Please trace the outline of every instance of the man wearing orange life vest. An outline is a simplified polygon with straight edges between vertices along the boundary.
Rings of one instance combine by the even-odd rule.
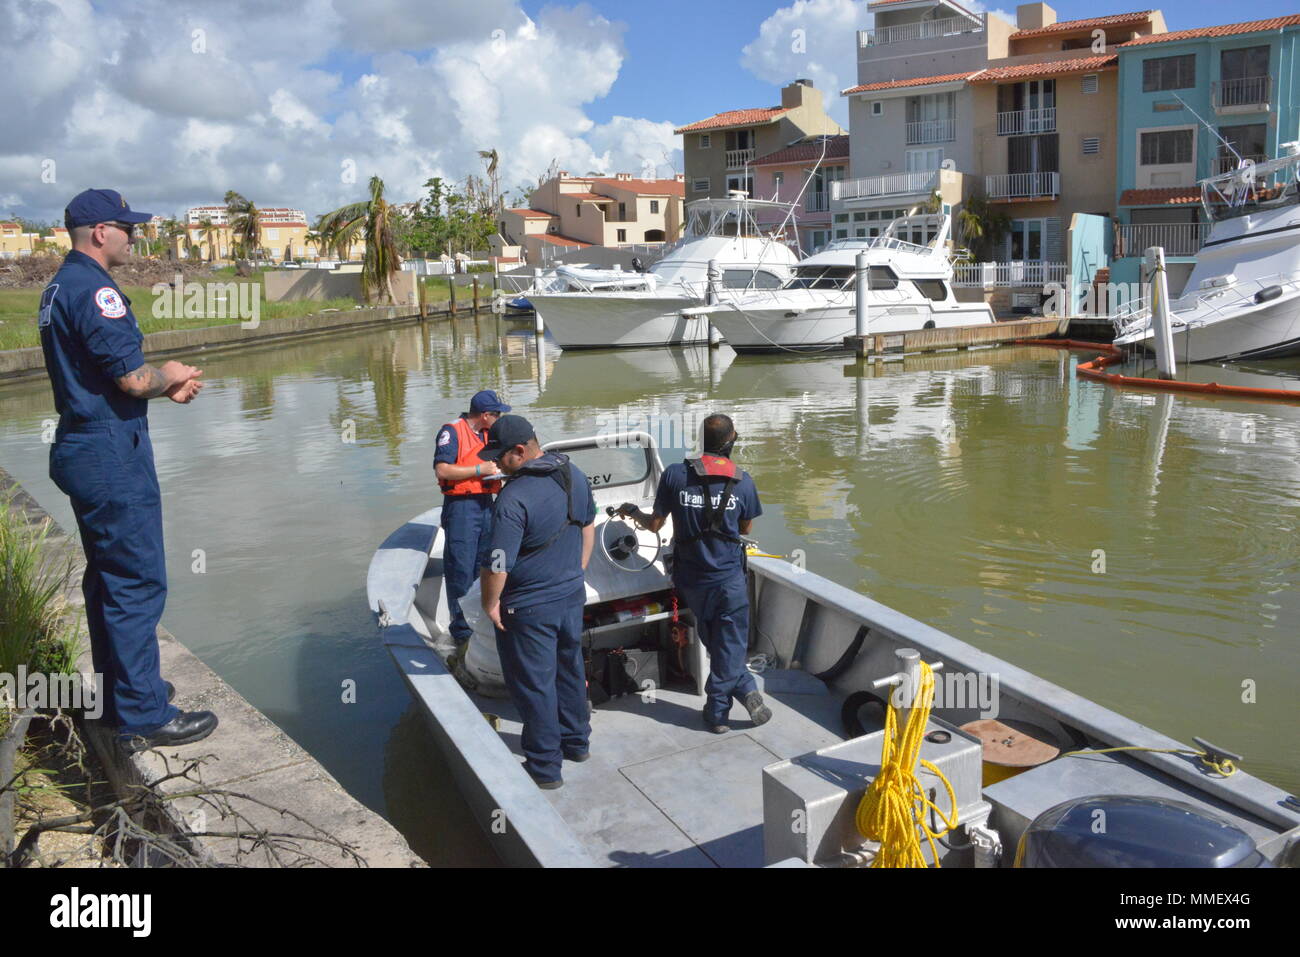
[[[437,436],[434,469],[444,495],[441,522],[444,532],[443,567],[448,606],[452,617],[450,629],[454,641],[459,645],[468,641],[472,631],[460,609],[460,601],[478,576],[480,566],[488,564],[488,552],[491,539],[494,494],[500,490],[502,474],[495,462],[484,462],[477,454],[485,445],[488,431],[500,416],[512,409],[491,390],[483,390],[473,395],[469,412],[442,427]]]

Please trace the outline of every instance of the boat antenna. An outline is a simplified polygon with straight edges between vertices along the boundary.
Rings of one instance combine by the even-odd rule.
[[[1219,142],[1230,151],[1240,164],[1244,160],[1230,142],[1220,135],[1218,131],[1195,111],[1177,92],[1173,92],[1172,96],[1179,101],[1179,103],[1193,115],[1196,120],[1218,139]]]
[[[789,225],[797,210],[809,185],[824,161],[828,147],[828,136],[821,136],[821,152],[814,165],[809,171],[801,188],[791,204],[785,218],[780,225],[778,232],[783,233]],[[796,228],[795,233],[796,245],[798,252],[803,253]]]

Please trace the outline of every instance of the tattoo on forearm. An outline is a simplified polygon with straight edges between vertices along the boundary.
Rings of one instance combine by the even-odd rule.
[[[163,394],[167,387],[167,382],[160,370],[147,363],[117,380],[123,389],[135,397],[149,399]]]

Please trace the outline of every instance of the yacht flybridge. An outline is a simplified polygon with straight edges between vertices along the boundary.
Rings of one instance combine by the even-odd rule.
[[[986,302],[958,302],[952,288],[953,269],[947,249],[951,220],[947,215],[927,214],[896,219],[880,237],[835,240],[822,251],[798,263],[793,276],[777,290],[754,290],[725,298],[711,306],[687,310],[688,317],[708,318],[736,352],[827,351],[843,348],[843,340],[856,331],[856,254],[865,252],[869,266],[869,333],[887,333],[992,323],[996,318]]]
[[[1300,156],[1294,152],[1298,144],[1287,144],[1291,154],[1263,163],[1244,161],[1239,169],[1201,181],[1202,203],[1211,228],[1181,297],[1169,304],[1175,357],[1182,362],[1222,361],[1300,355]],[[1116,346],[1154,347],[1150,302],[1139,302],[1117,320]]]
[[[520,765],[520,719],[505,691],[493,626],[481,610],[477,582],[461,602],[474,633],[463,655],[451,643],[442,569],[444,539],[438,507],[414,518],[387,538],[371,559],[366,590],[383,642],[428,724],[470,808],[504,864],[553,866],[864,866],[889,849],[866,842],[855,824],[855,810],[881,774],[886,707],[908,708],[921,728],[916,780],[955,828],[937,844],[921,843],[926,863],[954,867],[1219,867],[1294,866],[1300,861],[1300,803],[1286,792],[1230,765],[1236,757],[1201,739],[1194,749],[801,567],[770,556],[750,555],[747,572],[751,601],[750,663],[774,717],[755,728],[737,705],[728,735],[713,735],[699,723],[709,663],[689,612],[674,599],[670,573],[672,522],[657,534],[638,529],[613,512],[624,501],[650,508],[663,466],[650,434],[635,432],[567,440],[547,447],[567,453],[593,479],[597,543],[586,572],[583,640],[593,712],[590,761],[564,764],[564,787],[540,791]],[[932,703],[887,688],[926,679],[926,665],[945,692]]]
[[[688,204],[685,235],[644,273],[561,266],[527,296],[553,338],[563,349],[641,347],[703,343],[710,341],[709,320],[682,316],[683,309],[706,303],[709,262],[715,262],[721,273],[717,281],[723,291],[776,288],[789,277],[797,256],[784,243],[765,233],[758,221],[758,213],[768,210],[784,218],[790,211],[789,204],[749,199],[742,193],[733,193],[729,199],[700,199]]]

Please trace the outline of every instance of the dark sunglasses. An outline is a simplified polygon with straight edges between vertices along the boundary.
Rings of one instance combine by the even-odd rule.
[[[126,224],[114,221],[106,221],[103,225],[110,225],[122,230],[127,234],[128,238],[133,238],[135,224]]]

